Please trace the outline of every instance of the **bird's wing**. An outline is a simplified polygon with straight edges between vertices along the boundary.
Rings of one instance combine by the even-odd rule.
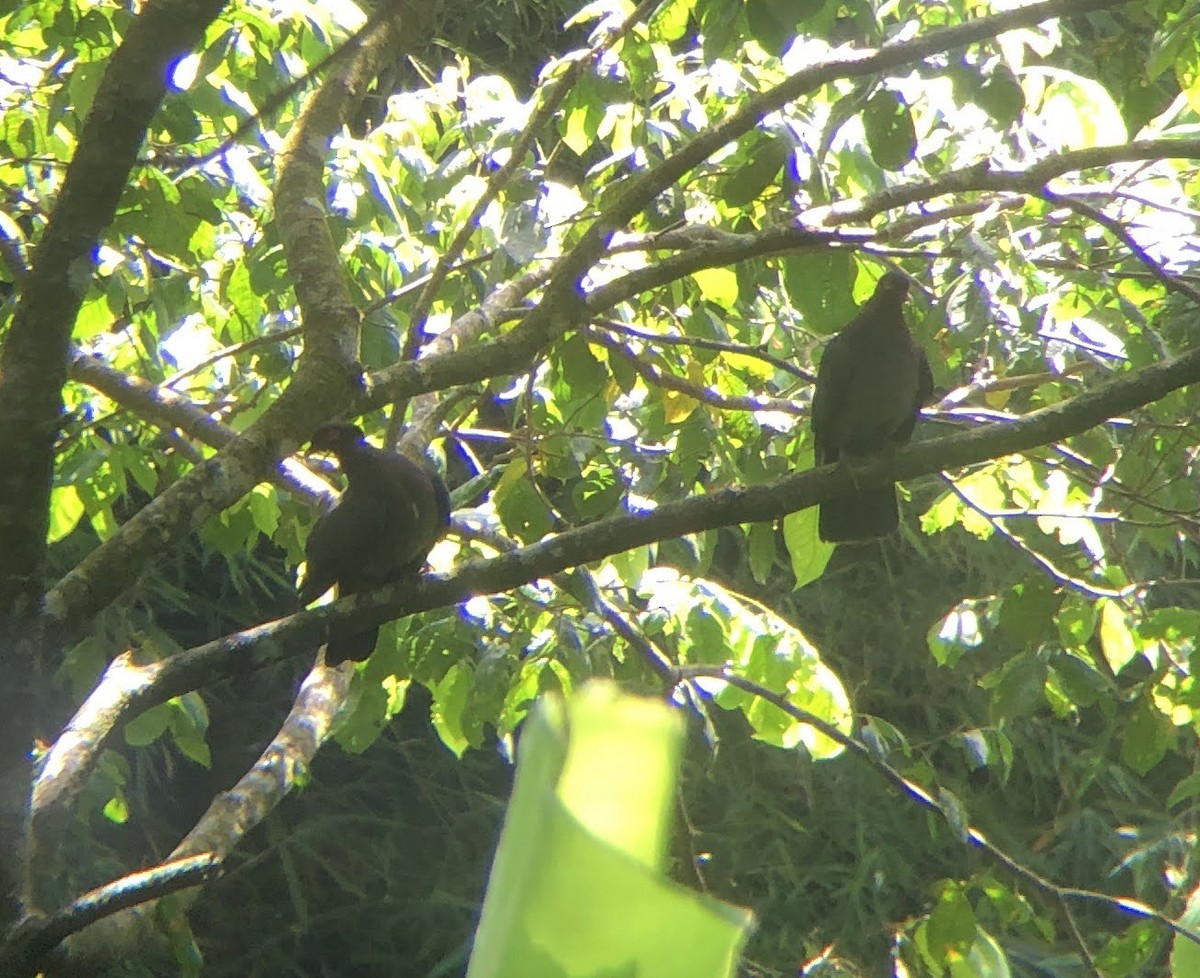
[[[386,515],[379,507],[363,502],[353,488],[344,493],[338,506],[318,520],[306,543],[307,568],[305,581],[301,591],[301,601],[306,605],[335,583],[339,584],[342,594],[352,593],[370,582],[371,554],[375,553],[387,529]]]
[[[932,399],[933,389],[932,373],[926,354],[916,342],[912,341],[912,349],[916,362],[916,386],[913,395],[910,409],[892,436],[892,441],[898,445],[906,444],[911,438],[919,416],[920,409]]]
[[[933,400],[934,384],[931,368],[925,351],[914,340],[914,344],[918,358],[919,379],[918,388],[918,398],[917,405],[918,409],[928,404]]]
[[[433,545],[443,534],[449,518],[449,498],[441,479],[423,465],[401,455],[380,453],[369,466],[361,466],[351,490],[369,501],[378,520],[378,529],[361,572],[364,587],[393,580],[419,571]]]
[[[827,464],[837,461],[839,454],[837,430],[840,425],[840,418],[847,408],[846,398],[850,387],[854,366],[852,352],[844,330],[832,338],[826,346],[819,366],[811,408],[811,418],[814,435],[816,464]]]

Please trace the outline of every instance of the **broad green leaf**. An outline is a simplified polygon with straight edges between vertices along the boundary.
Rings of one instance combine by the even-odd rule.
[[[700,270],[693,275],[699,286],[702,297],[707,301],[711,301],[725,308],[732,308],[738,299],[737,276],[733,269],[717,267]]]
[[[1051,629],[1054,616],[1063,598],[1045,578],[1036,577],[1017,585],[1003,598],[997,632],[1011,649],[1018,650],[1044,641]]]
[[[161,703],[143,712],[125,725],[124,735],[127,743],[133,747],[145,746],[158,740],[169,728],[172,720],[173,707],[168,703]]]
[[[1123,725],[1121,741],[1121,760],[1139,775],[1144,775],[1162,760],[1173,741],[1173,728],[1169,720],[1160,713],[1149,699],[1142,699],[1135,705],[1132,716]]]
[[[1121,606],[1111,599],[1103,598],[1098,603],[1100,611],[1099,636],[1102,650],[1113,673],[1118,674],[1137,656],[1139,649],[1134,637],[1127,623],[1127,614]]]
[[[783,521],[783,533],[797,589],[819,578],[824,571],[835,549],[835,545],[820,540],[818,531],[819,507],[809,507],[803,510],[788,514]]]
[[[802,313],[806,327],[819,335],[832,334],[848,323],[858,311],[851,290],[857,272],[849,252],[826,250],[818,253],[791,255],[782,260],[788,294],[791,300]]]
[[[949,978],[1011,978],[1011,972],[1006,956],[995,938],[981,928],[977,928],[975,940],[965,957],[953,959],[949,965]]]
[[[775,566],[776,559],[775,526],[771,523],[753,523],[746,530],[749,563],[750,570],[756,581],[763,585],[767,582]]]
[[[1109,938],[1106,944],[1095,956],[1097,968],[1101,974],[1116,976],[1130,976],[1147,973],[1143,970],[1162,952],[1162,936],[1160,925],[1150,920],[1139,920],[1123,932]],[[1193,978],[1185,973],[1176,972],[1173,978]]]
[[[680,391],[670,390],[664,390],[662,396],[664,419],[669,425],[677,425],[689,418],[700,404],[696,399]]]
[[[493,497],[498,515],[509,533],[519,539],[529,542],[539,539],[551,528],[553,520],[545,502],[529,483],[529,472],[524,459],[516,459],[507,466],[493,493]]]
[[[460,757],[473,742],[468,729],[469,720],[466,716],[467,705],[474,683],[471,667],[464,663],[457,663],[451,667],[441,681],[430,688],[434,698],[431,715],[434,726],[443,742],[452,751]]]
[[[564,340],[557,351],[560,368],[563,378],[570,387],[573,397],[587,397],[598,393],[604,389],[609,379],[606,369],[593,353],[585,338],[580,333],[573,333]]]
[[[47,541],[52,544],[62,539],[73,531],[86,510],[74,485],[55,486],[52,492],[50,502],[50,518]]]
[[[732,208],[742,208],[760,196],[775,180],[790,157],[791,147],[780,138],[767,136],[756,139],[752,144],[752,151],[746,161],[729,175],[724,184],[722,197],[726,205]]]
[[[914,158],[916,147],[915,127],[908,106],[898,93],[887,89],[880,89],[869,99],[863,113],[863,123],[869,148],[876,163],[882,168],[888,170],[899,170]]]
[[[128,821],[130,813],[127,798],[122,793],[112,796],[104,806],[102,811],[105,817],[116,824],[124,825]]]
[[[1200,796],[1200,773],[1189,775],[1176,784],[1167,801],[1167,807],[1172,808]]]
[[[943,966],[966,953],[975,942],[977,935],[976,919],[968,899],[957,884],[948,882],[941,885],[933,908],[922,926],[925,930],[925,949],[931,960]]]
[[[1099,146],[1119,145],[1128,139],[1125,123],[1119,108],[1101,83],[1063,69],[1043,67],[1035,70],[1048,77],[1039,112],[1048,133],[1052,133],[1055,139],[1055,148],[1076,150]]]
[[[1170,958],[1171,973],[1174,978],[1189,978],[1200,974],[1200,945],[1181,935],[1176,935],[1173,939],[1174,944]],[[1179,924],[1200,935],[1200,888],[1196,888],[1189,897],[1185,909],[1179,920]]]
[[[978,104],[990,115],[1000,128],[1006,129],[1019,119],[1025,107],[1025,99],[1023,90],[1013,73],[1006,66],[1000,64],[985,81],[978,95]]]
[[[995,673],[985,678],[982,685],[993,690],[991,715],[996,722],[1030,716],[1044,703],[1044,688],[1047,672],[1045,664],[1032,654],[1027,652],[1010,659]]]
[[[675,779],[683,730],[680,716],[663,702],[621,695],[612,684],[593,683],[567,703],[556,697],[544,699],[528,721],[519,746],[516,781],[489,880],[467,978],[566,978],[625,973],[705,977],[732,976],[751,914],[680,886],[664,876],[667,830],[675,806]]]

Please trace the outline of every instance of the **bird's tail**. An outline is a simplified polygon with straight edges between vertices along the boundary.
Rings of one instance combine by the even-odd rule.
[[[327,666],[336,666],[347,660],[360,661],[367,658],[373,652],[378,639],[379,627],[364,630],[346,631],[335,628],[331,630],[325,653],[325,661]]]
[[[866,541],[885,536],[897,528],[899,519],[895,485],[887,485],[865,489],[848,491],[836,498],[820,503],[819,533],[821,540],[832,543]]]

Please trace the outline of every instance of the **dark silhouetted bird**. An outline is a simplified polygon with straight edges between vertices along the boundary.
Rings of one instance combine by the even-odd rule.
[[[890,271],[881,278],[874,293],[857,314],[826,346],[819,368],[812,405],[812,421],[817,465],[842,462],[853,472],[868,472],[871,460],[910,441],[920,408],[930,400],[934,386],[928,360],[909,332],[902,309],[910,285],[905,275]],[[894,483],[851,490],[820,504],[819,535],[826,542],[866,541],[888,534],[898,526],[898,509]]]
[[[300,605],[307,605],[336,583],[342,597],[418,574],[432,548],[448,527],[451,507],[446,485],[434,471],[399,454],[380,450],[367,443],[360,428],[344,422],[322,425],[312,436],[311,451],[334,453],[349,483],[338,504],[318,520],[306,542],[307,573],[300,591]],[[379,628],[341,625],[331,628],[325,655],[326,663],[334,666],[348,659],[362,660],[374,650]]]

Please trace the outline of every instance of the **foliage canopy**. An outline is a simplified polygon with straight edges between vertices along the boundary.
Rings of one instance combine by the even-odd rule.
[[[251,974],[378,966],[360,946],[384,923],[361,908],[356,942],[322,944],[347,921],[310,915],[308,901],[384,902],[408,866],[458,911],[404,953],[422,975],[461,969],[506,777],[483,747],[508,750],[536,698],[606,676],[633,690],[670,694],[691,725],[673,857],[679,880],[757,911],[747,974],[994,976],[1187,974],[1197,950],[1172,922],[1195,917],[1197,584],[1196,229],[1200,191],[1200,12],[1183,0],[1049,0],[1021,5],[979,0],[678,0],[588,4],[298,5],[152,0],[137,10],[92,3],[5,5],[0,16],[0,256],[12,294],[0,304],[0,636],[10,677],[0,695],[0,836],[7,919],[34,918],[0,947],[3,974],[35,974],[49,948],[106,967],[126,957],[152,971],[151,920],[176,971]],[[895,539],[836,551],[817,539],[815,505],[852,485],[849,472],[813,468],[807,405],[822,347],[890,268],[914,278],[908,321],[933,365],[938,401],[882,474],[904,480],[903,529]],[[353,416],[380,445],[435,456],[453,490],[456,522],[422,582],[292,614],[304,540],[337,475],[298,451],[317,424]],[[331,623],[349,616],[386,625],[374,656],[358,670],[315,667],[292,689]],[[422,800],[374,797],[390,762],[412,748],[414,699],[460,764],[405,767]],[[289,902],[258,919],[219,912],[258,888],[242,837],[264,818]],[[136,893],[149,912],[115,914],[121,899],[83,891],[160,860],[171,867]],[[420,852],[351,831],[366,810],[381,822],[422,827]],[[247,869],[202,891],[187,888],[234,864]],[[256,943],[286,917],[302,936]],[[348,753],[315,758],[330,736]],[[297,842],[278,841],[290,810]]]

